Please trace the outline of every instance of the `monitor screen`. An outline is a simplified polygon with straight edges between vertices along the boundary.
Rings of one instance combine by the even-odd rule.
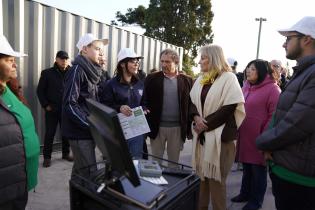
[[[90,129],[94,140],[97,146],[100,150],[105,158],[109,161],[109,166],[113,172],[119,176],[124,176],[128,178],[131,183],[135,186],[140,185],[140,181],[131,157],[126,141],[122,132],[121,126],[116,111],[109,107],[90,99],[86,99],[90,114],[88,117],[88,121],[90,125]]]

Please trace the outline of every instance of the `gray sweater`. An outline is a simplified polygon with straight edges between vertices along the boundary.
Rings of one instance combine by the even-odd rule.
[[[171,78],[165,77],[164,80],[163,101],[162,111],[161,118],[161,122],[160,126],[163,127],[171,127],[180,126],[179,119],[180,121],[178,91],[177,78]]]

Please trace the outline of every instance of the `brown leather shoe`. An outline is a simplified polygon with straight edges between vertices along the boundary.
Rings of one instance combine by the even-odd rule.
[[[51,159],[44,159],[43,163],[43,167],[46,168],[50,167],[51,165]]]
[[[64,155],[63,154],[62,159],[66,160],[70,162],[73,162],[74,160],[73,156],[72,156],[68,154],[69,155]]]

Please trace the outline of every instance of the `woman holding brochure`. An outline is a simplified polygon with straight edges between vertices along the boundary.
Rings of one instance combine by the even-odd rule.
[[[143,92],[144,84],[137,76],[140,61],[143,57],[136,54],[132,49],[128,48],[124,48],[119,51],[118,57],[118,63],[116,68],[115,75],[106,85],[104,89],[100,94],[100,101],[104,104],[127,116],[132,115],[132,109],[139,106]],[[131,156],[137,159],[142,158],[142,153],[144,137],[142,135],[127,139],[127,142]]]

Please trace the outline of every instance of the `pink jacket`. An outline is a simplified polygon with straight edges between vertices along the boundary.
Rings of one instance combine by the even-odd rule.
[[[251,85],[247,80],[242,88],[245,100],[245,106],[246,116],[242,124],[239,129],[238,144],[238,160],[241,162],[261,165],[265,165],[265,163],[262,152],[257,149],[255,142],[256,138],[266,129],[274,111],[275,111],[280,93],[280,89],[276,83],[271,77],[267,75],[264,81],[257,85]]]

